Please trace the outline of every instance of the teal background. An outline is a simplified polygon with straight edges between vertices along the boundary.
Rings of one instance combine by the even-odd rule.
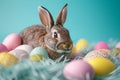
[[[65,25],[66,28],[69,29],[71,37],[75,44],[79,39],[83,38],[89,41],[89,42],[108,41],[111,39],[116,40],[120,40],[120,0],[0,0],[0,42],[4,41],[3,40],[8,34],[13,33],[18,33],[28,26],[35,24],[39,24],[41,23],[39,19],[38,12],[38,6],[42,6],[41,5],[47,8],[51,13],[54,17],[54,21],[59,11],[64,5],[66,3],[68,3],[68,14],[67,19]]]

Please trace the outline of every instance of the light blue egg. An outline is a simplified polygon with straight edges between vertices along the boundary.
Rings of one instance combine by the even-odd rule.
[[[31,51],[30,56],[31,56],[35,54],[42,54],[46,59],[48,56],[48,52],[42,47],[37,47],[35,48]]]

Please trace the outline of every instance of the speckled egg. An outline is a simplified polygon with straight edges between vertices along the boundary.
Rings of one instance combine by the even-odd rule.
[[[120,48],[120,42],[118,42],[115,47],[118,48]]]
[[[78,52],[88,47],[89,46],[88,41],[84,39],[80,39],[76,44],[76,51]]]
[[[0,44],[0,52],[8,52],[8,50],[6,46],[2,44]]]
[[[47,58],[48,56],[48,54],[46,50],[42,47],[37,47],[35,48],[31,51],[30,56],[34,55],[35,54],[40,54],[44,56],[44,58]]]
[[[19,61],[18,58],[13,55],[6,52],[2,52],[1,54],[0,52],[0,64],[2,64],[2,65],[7,67],[11,66]]]
[[[110,49],[108,45],[106,44],[108,43],[106,43],[102,41],[102,42],[97,43],[94,49],[94,50],[103,49],[108,49],[109,50]]]
[[[18,34],[14,33],[13,34],[9,34],[4,40],[3,43],[7,48],[9,51],[13,50],[14,49],[18,46],[21,45],[21,38]]]
[[[114,56],[118,56],[116,55],[120,54],[120,48],[115,48],[111,50],[111,54]]]
[[[109,51],[110,53],[110,51],[106,49],[101,49],[97,50],[94,50],[88,53],[83,59],[83,60],[88,61],[95,58],[105,58],[109,59],[110,57]]]
[[[25,44],[23,45],[21,45],[15,48],[16,49],[23,50],[27,52],[28,53],[30,53],[32,51],[33,47]]]
[[[14,55],[15,56],[19,59],[26,59],[30,56],[29,55],[26,51],[20,49],[16,49],[9,52],[9,53]]]
[[[114,63],[108,59],[104,58],[95,58],[88,61],[88,62],[93,68],[95,72],[95,75],[98,76],[105,76],[110,73],[114,70],[115,70],[116,67]]]
[[[64,77],[71,80],[87,80],[89,77],[89,80],[93,80],[94,75],[94,71],[90,64],[87,63],[87,62],[80,60],[74,60],[70,62],[64,67],[63,72]]]

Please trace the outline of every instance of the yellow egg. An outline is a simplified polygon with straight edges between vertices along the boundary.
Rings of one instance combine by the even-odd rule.
[[[83,39],[81,39],[77,42],[76,47],[76,51],[80,51],[84,49],[85,48],[87,48],[89,44],[88,44],[87,40]]]
[[[6,52],[2,52],[1,54],[0,52],[0,64],[1,64],[7,67],[12,65],[18,62],[18,58],[13,55]]]
[[[32,61],[38,62],[44,58],[45,57],[41,54],[33,54],[35,55],[31,55],[29,59]]]
[[[76,52],[76,46],[74,45],[72,49],[72,53],[75,54]]]
[[[109,60],[110,59],[102,58],[96,58],[92,59],[89,61],[88,62],[93,68],[95,72],[96,76],[104,76],[108,74],[114,70],[115,68],[115,67],[114,63]]]

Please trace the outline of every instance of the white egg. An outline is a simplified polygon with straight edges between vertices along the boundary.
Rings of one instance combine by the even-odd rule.
[[[16,49],[9,52],[9,53],[14,55],[15,56],[20,59],[26,59],[30,56],[29,55],[26,51],[18,49]]]
[[[28,53],[30,53],[32,51],[33,47],[28,45],[21,45],[19,46],[15,49],[23,50],[27,52]]]

